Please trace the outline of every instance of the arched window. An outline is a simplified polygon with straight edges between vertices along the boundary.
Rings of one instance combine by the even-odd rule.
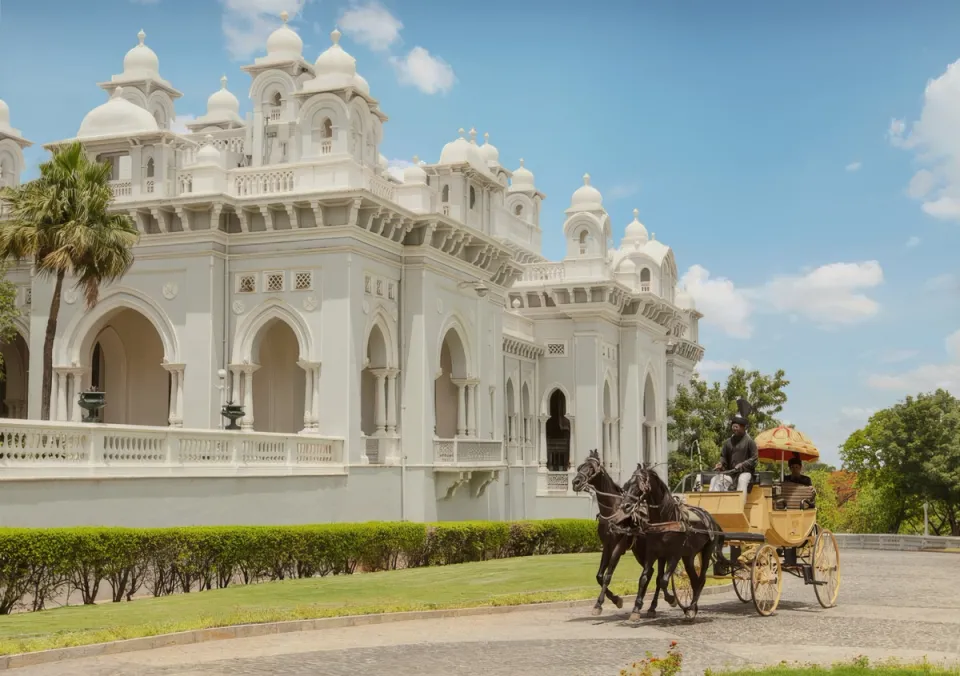
[[[517,204],[514,209],[514,213],[517,217],[521,217],[523,213],[523,207],[521,204]]]
[[[476,194],[474,186],[470,186],[469,195],[469,205],[472,210],[475,206],[476,198]]]
[[[587,230],[582,230],[579,236],[579,251],[581,255],[587,254],[587,244],[588,234]]]
[[[274,106],[279,107],[282,105],[282,97],[280,92],[276,92],[273,97],[272,102]]]
[[[155,174],[155,166],[154,159],[150,158],[147,162],[146,167],[146,178],[153,178]]]
[[[449,185],[444,185],[442,191],[442,197],[441,195],[442,202],[446,203],[449,202]]]
[[[641,291],[643,292],[647,292],[651,291],[651,272],[649,268],[644,267],[641,271],[640,275]]]
[[[315,151],[317,155],[329,154],[332,149],[331,145],[332,139],[332,121],[322,113],[318,113],[313,116],[311,133],[313,138]]]

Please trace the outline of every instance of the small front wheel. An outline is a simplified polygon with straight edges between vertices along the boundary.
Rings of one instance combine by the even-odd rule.
[[[835,607],[841,580],[838,544],[835,537],[831,531],[824,529],[818,533],[814,546],[812,569],[815,593],[821,606],[825,608]]]

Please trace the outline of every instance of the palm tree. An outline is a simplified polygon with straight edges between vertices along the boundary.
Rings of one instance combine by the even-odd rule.
[[[88,309],[97,303],[100,285],[121,278],[133,261],[132,247],[138,242],[139,235],[128,215],[107,213],[113,195],[109,185],[111,165],[90,160],[80,142],[56,149],[50,160],[40,165],[40,177],[21,186],[3,189],[0,195],[9,205],[12,218],[0,224],[0,259],[17,261],[31,258],[39,276],[55,279],[43,346],[41,419],[49,420],[53,370],[53,353],[63,282],[68,272],[77,278],[75,287],[83,291]]]

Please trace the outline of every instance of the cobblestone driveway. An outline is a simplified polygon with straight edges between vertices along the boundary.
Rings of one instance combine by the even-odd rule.
[[[858,656],[917,658],[923,656],[960,663],[960,555],[850,551],[842,552],[843,578],[838,607],[825,611],[817,604],[812,588],[788,577],[778,614],[764,619],[729,593],[712,596],[703,601],[699,618],[692,625],[681,621],[679,611],[665,607],[658,617],[635,626],[624,623],[626,613],[614,610],[599,618],[589,616],[589,608],[534,610],[501,615],[405,622],[215,642],[18,669],[17,676],[238,676],[379,674],[429,676],[472,674],[512,676],[529,674],[614,676],[648,650],[663,654],[670,640],[679,640],[685,656],[685,673],[702,673],[704,668],[796,660],[826,662]]]

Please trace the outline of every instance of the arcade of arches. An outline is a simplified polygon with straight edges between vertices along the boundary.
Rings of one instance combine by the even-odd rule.
[[[460,336],[456,329],[450,328],[443,337],[440,353],[440,373],[435,382],[434,404],[435,416],[435,435],[442,439],[450,439],[456,437],[476,437],[479,406],[477,394],[479,381],[468,377],[466,351]]]
[[[523,383],[518,403],[512,379],[508,379],[505,388],[506,439],[510,453],[510,462],[530,460],[522,452],[533,443],[533,429],[532,414],[530,406],[530,391],[527,383]],[[522,449],[519,453],[517,449]]]
[[[379,325],[374,324],[368,337],[365,354],[365,364],[361,374],[361,429],[365,436],[395,436],[397,432],[397,369],[391,368],[387,338]]]

